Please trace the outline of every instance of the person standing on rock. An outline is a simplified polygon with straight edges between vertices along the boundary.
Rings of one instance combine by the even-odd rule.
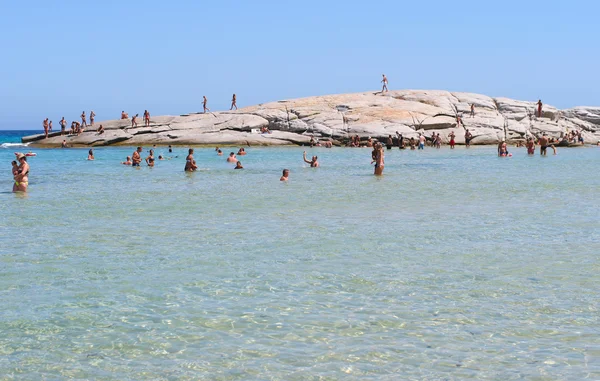
[[[132,129],[134,126],[137,127],[137,117],[140,115],[138,114],[137,114],[133,116],[131,120],[132,122],[132,127],[131,125]]]
[[[90,126],[94,126],[94,120],[96,115],[93,110],[91,110],[90,115]]]
[[[230,110],[233,110],[234,106],[237,111],[238,108],[236,104],[237,100],[235,92],[232,97],[231,106]]]
[[[388,89],[387,84],[388,84],[388,80],[385,74],[382,74],[382,76],[383,78],[381,82],[383,83],[382,92],[381,90],[382,94],[385,90],[387,93]]]
[[[136,166],[139,167],[142,160],[141,157],[140,153],[142,152],[142,147],[137,147],[136,151],[132,154],[132,166]]]
[[[43,126],[45,137],[46,138],[48,138],[48,130],[49,126],[48,119],[47,117],[43,122]]]
[[[542,109],[543,105],[541,99],[535,104],[538,106],[538,117],[539,119],[542,115]]]
[[[470,106],[470,116],[473,118],[475,115],[475,106],[473,102]]]
[[[207,106],[207,97],[205,96],[203,96],[203,113],[210,112],[210,110]]]
[[[61,135],[64,135],[66,128],[66,123],[67,123],[64,117],[64,115],[59,123],[61,127]]]
[[[85,111],[83,111],[80,117],[81,117],[82,123],[81,122],[81,127],[87,127],[88,125],[86,121],[86,118]]]
[[[145,110],[143,115],[146,128],[150,126],[150,112],[149,114],[148,110]]]
[[[472,139],[472,135],[470,131],[467,129],[466,128],[465,137],[465,145],[466,147],[470,147],[470,143]]]
[[[53,125],[52,127],[52,121],[49,121],[48,130],[51,134],[52,130]]]

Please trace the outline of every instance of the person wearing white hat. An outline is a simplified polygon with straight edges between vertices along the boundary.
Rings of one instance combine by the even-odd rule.
[[[18,170],[17,174],[13,176],[15,182],[13,188],[13,192],[27,192],[28,182],[29,166],[26,156],[22,153],[18,153],[16,156],[19,163]]]

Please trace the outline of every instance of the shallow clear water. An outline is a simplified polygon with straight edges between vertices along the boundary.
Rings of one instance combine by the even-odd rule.
[[[26,196],[11,194],[10,162],[15,149],[0,150],[0,162],[5,163],[0,179],[4,193],[0,193],[0,374],[7,379],[206,379],[229,380],[264,379],[296,380],[317,379],[438,380],[494,379],[560,380],[600,379],[599,288],[600,259],[598,148],[563,149],[557,156],[527,156],[522,148],[511,158],[496,158],[494,147],[387,152],[384,177],[373,177],[369,149],[308,149],[319,156],[322,167],[314,170],[301,163],[302,148],[248,148],[243,171],[236,171],[211,149],[198,149],[195,156],[202,170],[192,174],[183,173],[186,148],[177,148],[171,160],[157,162],[157,167],[133,169],[119,164],[134,148],[95,148],[96,162],[86,162],[87,149],[37,149],[38,156],[31,159],[30,193]],[[290,183],[278,182],[283,167],[291,169]],[[164,147],[155,153],[168,155]]]

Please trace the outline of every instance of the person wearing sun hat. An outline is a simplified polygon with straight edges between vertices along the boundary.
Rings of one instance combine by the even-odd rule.
[[[18,163],[19,161],[18,171],[16,175],[14,175],[14,180],[15,182],[13,186],[13,192],[26,192],[28,185],[28,176],[30,168],[26,157],[23,153],[17,153],[16,156]]]

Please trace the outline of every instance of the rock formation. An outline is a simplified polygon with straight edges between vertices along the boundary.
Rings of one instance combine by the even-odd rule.
[[[446,142],[451,131],[455,132],[457,145],[464,143],[465,127],[473,134],[472,144],[494,144],[503,139],[510,141],[524,140],[529,135],[538,136],[544,132],[553,137],[559,137],[568,130],[580,130],[586,143],[596,143],[600,138],[600,107],[578,107],[561,111],[549,105],[544,105],[542,115],[538,118],[535,102],[518,101],[506,98],[493,98],[479,94],[429,90],[402,90],[404,91],[374,92],[320,96],[267,103],[231,111],[189,115],[152,117],[150,127],[144,127],[141,119],[137,127],[131,128],[131,120],[110,120],[96,123],[96,127],[102,124],[106,132],[100,134],[89,128],[78,136],[62,136],[55,132],[45,139],[43,135],[27,136],[22,141],[47,146],[60,146],[64,138],[71,145],[77,146],[170,144],[175,145],[266,145],[307,144],[312,136],[322,139],[331,139],[337,144],[343,143],[352,135],[358,135],[362,138],[372,137],[381,140],[398,132],[409,138],[424,132],[429,137],[434,130]],[[475,116],[470,116],[471,104],[475,104]],[[260,133],[261,128],[269,128],[272,133]],[[457,125],[458,116],[462,121],[461,125]]]

